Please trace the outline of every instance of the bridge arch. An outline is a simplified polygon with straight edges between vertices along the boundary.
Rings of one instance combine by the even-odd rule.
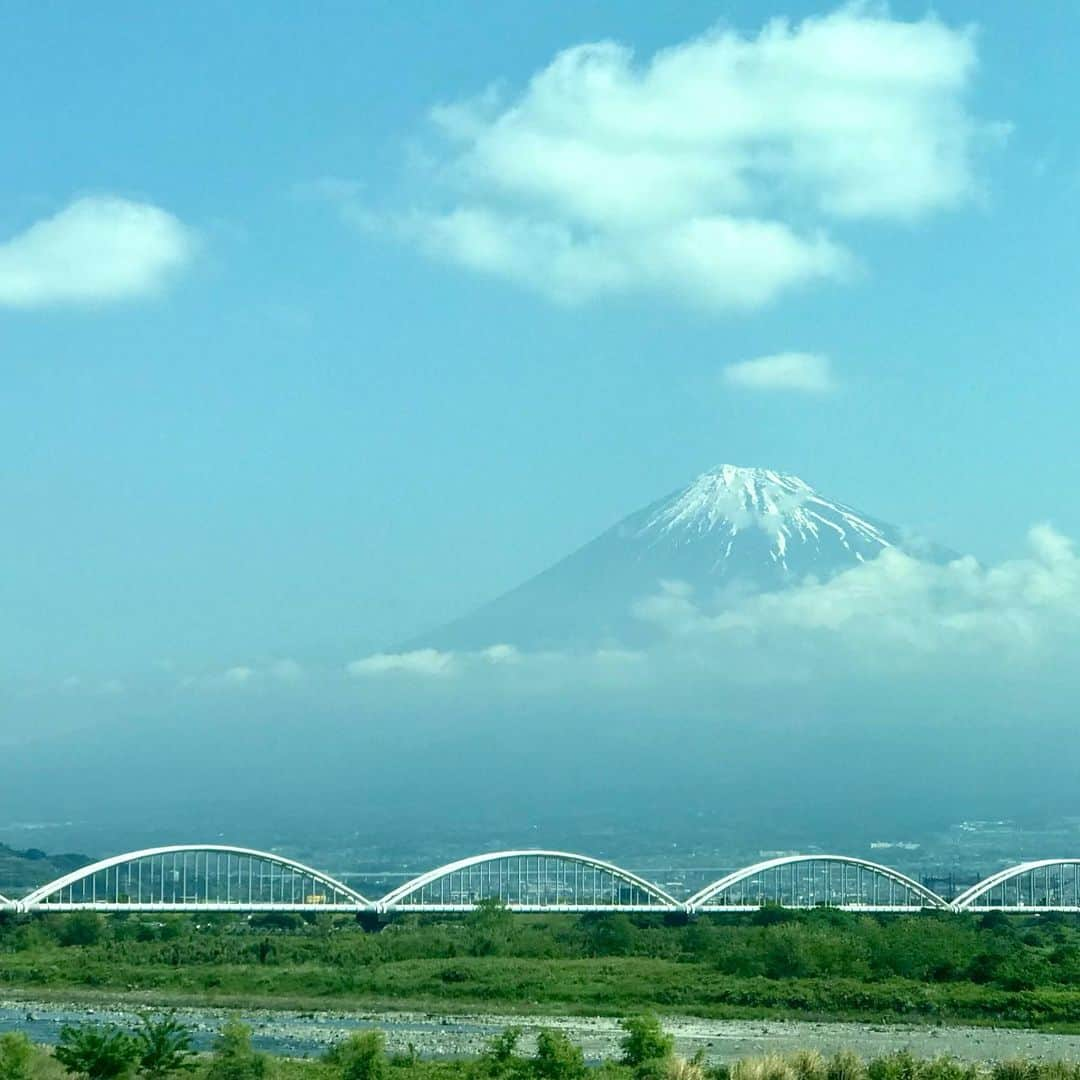
[[[249,911],[323,908],[353,910],[372,907],[365,897],[336,879],[292,859],[254,849],[214,844],[191,844],[151,848],[113,856],[64,875],[29,894],[18,905],[24,910],[76,910],[87,906],[99,910],[228,910],[240,907]]]
[[[1000,870],[972,886],[954,899],[951,906],[957,911],[1002,910],[1027,911],[1080,911],[1080,858],[1029,861]]]
[[[456,861],[426,872],[391,891],[378,903],[381,910],[469,911],[479,900],[493,898],[514,911],[579,911],[605,909],[628,911],[681,910],[683,906],[657,885],[611,863],[580,854],[544,849],[528,849],[491,852]]]
[[[689,910],[753,910],[769,902],[792,908],[834,907],[852,910],[919,910],[925,908],[946,909],[950,906],[943,898],[913,879],[889,867],[860,858],[838,855],[792,855],[766,860],[726,875],[702,889],[686,902]]]

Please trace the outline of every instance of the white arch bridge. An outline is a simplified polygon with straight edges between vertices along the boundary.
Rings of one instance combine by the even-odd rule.
[[[965,911],[1080,912],[1080,859],[1040,860],[1002,869],[949,901],[910,877],[881,864],[843,855],[795,855],[767,860],[726,875],[682,901],[651,881],[609,862],[581,854],[549,850],[510,850],[477,855],[423,873],[378,899],[368,898],[334,877],[279,854],[226,845],[192,844],[143,849],[102,860],[55,879],[16,901],[0,896],[0,911],[19,913],[90,911],[106,912],[235,912],[448,913],[473,911],[480,902],[494,900],[514,912],[644,912],[690,915],[701,912],[750,912],[768,904],[794,909],[828,908],[865,912]]]

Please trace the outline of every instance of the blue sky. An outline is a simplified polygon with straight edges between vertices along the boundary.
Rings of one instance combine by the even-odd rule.
[[[337,665],[442,621],[530,575],[628,513],[721,460],[791,470],[833,496],[991,562],[1020,552],[1028,526],[1048,519],[1066,536],[1080,536],[1076,434],[1080,164],[1075,57],[1080,11],[1065,0],[1031,6],[943,1],[930,21],[921,3],[837,10],[803,3],[656,4],[319,4],[317,18],[292,4],[41,4],[0,9],[0,96],[5,168],[0,173],[0,483],[5,509],[0,544],[0,679],[10,688],[118,685],[154,670],[228,670],[262,659]],[[693,46],[719,25],[739,47],[760,115],[704,150],[691,131],[687,170],[650,182],[651,154],[666,168],[665,127],[673,116],[708,115],[716,70]],[[857,84],[826,85],[829,108],[794,121],[806,70],[823,85],[821,50],[850,40],[811,35],[813,15],[837,32],[873,23],[897,61],[892,91],[871,71]],[[730,237],[731,265],[702,264],[681,227],[707,213],[728,229],[766,221],[771,231]],[[631,165],[597,173],[586,158],[528,148],[555,126],[583,152],[623,119],[615,138]],[[784,14],[791,48],[776,60],[757,35]],[[885,109],[881,140],[858,119],[867,102]],[[618,42],[583,54],[562,73],[551,66],[572,46]],[[764,124],[774,153],[742,167]],[[654,53],[667,49],[678,63],[650,82]],[[742,380],[731,366],[780,356],[775,363]],[[763,267],[757,253],[776,240],[777,258]]]

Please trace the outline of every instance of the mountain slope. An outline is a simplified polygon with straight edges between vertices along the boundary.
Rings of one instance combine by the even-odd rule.
[[[642,644],[654,633],[632,614],[634,602],[658,591],[663,581],[687,582],[699,597],[722,605],[726,596],[781,588],[812,575],[822,580],[876,556],[887,546],[906,547],[903,531],[824,496],[797,477],[766,469],[721,465],[697,477],[690,485],[632,514],[560,562],[474,612],[410,643],[409,648],[473,650],[509,643],[523,649],[563,648],[606,643]],[[939,549],[920,549],[920,554],[942,559],[950,554]]]
[[[0,842],[0,894],[12,899],[93,861],[87,856],[80,854],[49,855],[37,849],[18,851]]]

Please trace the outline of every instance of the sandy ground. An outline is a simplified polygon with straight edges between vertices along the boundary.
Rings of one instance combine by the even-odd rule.
[[[199,1047],[206,1049],[225,1018],[238,1015],[255,1028],[255,1041],[261,1048],[284,1056],[314,1056],[355,1029],[377,1027],[386,1032],[389,1051],[405,1051],[410,1043],[424,1057],[468,1056],[478,1053],[490,1036],[514,1024],[524,1029],[522,1048],[530,1051],[536,1032],[544,1026],[561,1029],[582,1047],[591,1062],[617,1056],[621,1033],[616,1019],[603,1017],[467,1015],[325,1011],[306,1013],[280,1011],[201,1009],[177,1009],[178,1016],[197,1030]],[[1080,1061],[1080,1035],[1062,1035],[1002,1028],[882,1025],[762,1020],[719,1021],[684,1017],[665,1017],[664,1025],[676,1038],[678,1052],[688,1056],[702,1048],[711,1061],[728,1061],[764,1053],[811,1049],[827,1054],[846,1047],[867,1058],[907,1047],[918,1056],[948,1055],[971,1061],[991,1061],[1017,1056]],[[89,1006],[82,1003],[37,1002],[29,1000],[0,1000],[0,1031],[21,1030],[40,1043],[54,1042],[63,1023],[90,1021],[128,1022],[137,1010],[122,1004]]]

